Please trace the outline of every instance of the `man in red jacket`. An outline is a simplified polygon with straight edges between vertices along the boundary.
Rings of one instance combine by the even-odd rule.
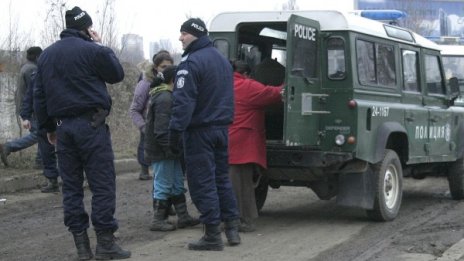
[[[258,218],[258,212],[255,199],[253,179],[254,173],[259,173],[262,168],[267,168],[266,152],[265,117],[265,108],[270,105],[282,103],[282,98],[281,94],[282,86],[267,86],[246,76],[251,72],[249,66],[243,61],[233,61],[234,75],[234,82],[235,110],[233,123],[229,129],[229,173],[237,200],[240,212],[241,224],[240,230],[243,232],[249,232],[254,231],[253,219]]]

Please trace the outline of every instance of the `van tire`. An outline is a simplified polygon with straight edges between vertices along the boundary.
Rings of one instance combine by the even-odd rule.
[[[267,177],[265,176],[267,175],[262,175],[260,178],[256,188],[255,189],[255,197],[257,209],[259,211],[262,209],[266,200],[269,186],[269,182]]]
[[[401,163],[395,151],[386,149],[383,159],[379,163],[371,164],[371,169],[372,167],[375,182],[374,187],[375,196],[373,209],[366,210],[366,213],[369,218],[374,221],[390,221],[396,218],[400,209],[402,198],[402,187],[403,175]]]
[[[464,199],[464,159],[460,158],[453,163],[449,169],[448,174],[448,179],[450,192],[452,199],[457,200],[459,200]]]

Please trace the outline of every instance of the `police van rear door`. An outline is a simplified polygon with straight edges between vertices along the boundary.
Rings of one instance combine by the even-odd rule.
[[[317,145],[318,141],[319,125],[319,116],[327,112],[320,110],[318,101],[325,95],[319,93],[321,89],[320,73],[320,53],[318,49],[320,45],[320,26],[317,21],[308,19],[297,15],[291,15],[287,24],[287,43],[286,82],[285,86],[286,98],[284,132],[284,141],[287,146],[308,146]]]

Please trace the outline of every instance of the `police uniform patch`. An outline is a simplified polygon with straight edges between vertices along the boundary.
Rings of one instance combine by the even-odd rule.
[[[179,89],[184,87],[185,82],[185,78],[183,77],[179,77],[177,81],[176,87]]]

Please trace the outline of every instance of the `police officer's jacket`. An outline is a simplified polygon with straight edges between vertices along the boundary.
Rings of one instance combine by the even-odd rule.
[[[94,42],[86,35],[76,29],[65,29],[60,35],[61,39],[44,50],[38,60],[38,68],[34,91],[34,107],[38,120],[40,128],[46,128],[48,132],[54,131],[56,127],[54,123],[54,118],[78,116],[96,108],[101,108],[109,111],[111,107],[111,98],[107,90],[105,82],[113,84],[123,80],[124,72],[122,67],[114,53],[110,48],[99,45]]]
[[[234,103],[233,96],[233,70],[230,64],[224,56],[214,47],[208,36],[202,36],[190,44],[184,52],[176,73],[173,96],[174,96],[171,120],[169,125],[170,130],[179,131],[190,130],[207,127],[218,126],[228,126],[233,120]]]

